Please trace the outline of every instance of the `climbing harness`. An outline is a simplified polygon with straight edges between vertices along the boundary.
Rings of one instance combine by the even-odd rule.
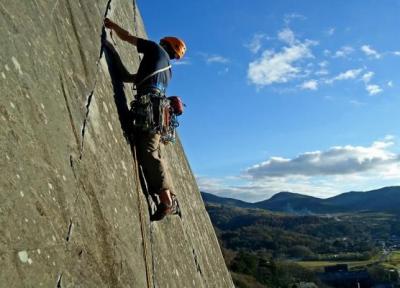
[[[164,144],[173,143],[176,141],[176,128],[180,126],[177,117],[183,113],[183,103],[178,96],[167,97],[161,93],[150,92],[138,97],[138,98],[131,102],[131,113],[134,127],[142,131],[146,131],[152,133],[159,133],[161,136],[161,140]]]

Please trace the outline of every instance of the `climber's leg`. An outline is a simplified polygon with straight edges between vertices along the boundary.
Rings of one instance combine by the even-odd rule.
[[[135,134],[136,138],[136,144],[138,156],[139,164],[142,166],[145,178],[149,189],[149,193],[158,194],[163,200],[159,199],[162,201],[168,201],[169,197],[168,197],[171,185],[165,167],[164,163],[161,158],[160,145],[160,135],[158,134],[143,132],[139,132]],[[169,192],[161,192],[166,190]]]

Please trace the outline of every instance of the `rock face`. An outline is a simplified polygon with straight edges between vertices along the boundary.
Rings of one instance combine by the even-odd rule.
[[[22,1],[5,0],[0,3],[0,33],[2,41],[0,53],[0,145],[0,287],[233,287],[232,281],[223,259],[215,234],[180,142],[167,146],[163,151],[182,210],[182,219],[175,215],[158,222],[150,222],[148,202],[139,182],[135,153],[124,132],[126,105],[134,96],[130,86],[121,84],[115,71],[115,56],[110,49],[101,50],[102,19],[105,13],[135,34],[145,38],[142,21],[133,1],[121,0],[44,0]],[[116,49],[129,71],[136,71],[139,59],[135,48],[116,39]]]

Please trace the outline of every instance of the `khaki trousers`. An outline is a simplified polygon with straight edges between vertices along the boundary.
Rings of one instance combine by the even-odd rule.
[[[142,167],[144,174],[148,187],[150,193],[159,194],[160,190],[171,189],[171,187],[164,163],[161,156],[160,138],[160,134],[150,133],[148,132],[138,131],[135,133],[137,154],[139,163]]]

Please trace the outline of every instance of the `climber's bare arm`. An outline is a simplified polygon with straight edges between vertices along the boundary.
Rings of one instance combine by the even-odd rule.
[[[132,35],[126,30],[121,27],[117,24],[108,18],[105,18],[104,23],[105,27],[114,31],[120,39],[129,43],[130,43],[135,46],[137,45],[137,40],[138,38]]]

